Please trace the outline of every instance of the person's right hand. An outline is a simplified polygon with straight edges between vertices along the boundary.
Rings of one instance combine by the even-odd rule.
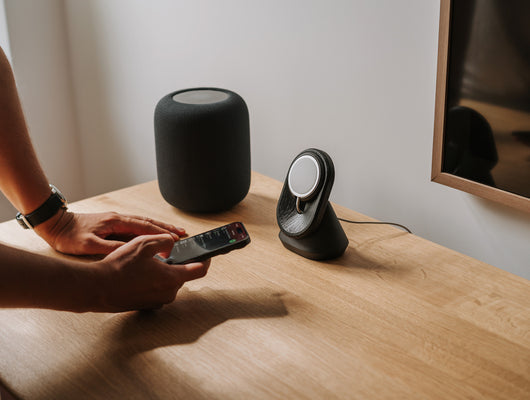
[[[173,246],[174,240],[172,236],[168,234],[157,235],[139,236],[115,250],[97,263],[98,270],[103,276],[100,295],[101,311],[116,312],[157,308],[174,301],[177,292],[185,282],[205,276],[211,260],[183,265],[169,265],[152,257],[160,253],[167,257]]]

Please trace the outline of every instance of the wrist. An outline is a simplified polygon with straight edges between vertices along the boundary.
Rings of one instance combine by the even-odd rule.
[[[35,209],[27,214],[24,207],[21,212],[17,213],[16,218],[17,222],[25,229],[34,229],[34,228],[50,219],[62,209],[66,209],[67,205],[66,198],[62,194],[55,186],[50,184],[51,193],[49,193],[48,198],[44,201]]]
[[[63,282],[64,304],[68,305],[66,309],[73,312],[97,312],[104,311],[103,292],[103,287],[104,277],[99,268],[98,262],[86,262],[75,260],[69,261],[68,272],[68,276]]]
[[[117,311],[110,305],[109,293],[110,293],[117,288],[112,286],[113,278],[113,266],[104,259],[90,264],[92,270],[90,279],[94,286],[89,295],[89,300],[91,311],[100,312],[113,312]]]
[[[48,243],[51,247],[55,248],[56,240],[60,233],[71,223],[74,218],[74,213],[67,210],[67,209],[62,208],[57,211],[57,213],[47,220],[35,227],[34,231]]]
[[[8,246],[0,245],[0,294],[0,307],[44,308],[76,312],[85,312],[94,310],[101,311],[101,278],[96,263],[91,263],[78,259],[59,257],[51,257],[30,252]]]
[[[94,311],[101,311],[100,302],[100,277],[94,263],[73,259],[51,257],[23,252],[19,254],[17,263],[22,262],[22,270],[26,269],[25,273],[21,272],[13,286],[18,287],[17,296],[21,306],[36,308],[44,308],[74,312],[78,313]]]

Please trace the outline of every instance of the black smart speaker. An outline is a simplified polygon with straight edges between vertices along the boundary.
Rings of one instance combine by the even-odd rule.
[[[246,104],[238,94],[228,90],[216,88],[192,88],[178,91],[168,94],[159,101],[155,109],[154,122],[158,182],[162,196],[171,205],[188,212],[217,212],[227,210],[241,201],[248,194],[251,173],[250,162],[250,149],[249,116]]]

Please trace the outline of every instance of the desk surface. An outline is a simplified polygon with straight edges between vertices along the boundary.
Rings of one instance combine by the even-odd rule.
[[[245,200],[229,212],[212,215],[188,215],[163,202],[155,181],[74,203],[70,208],[81,212],[113,210],[150,216],[184,226],[191,235],[234,220],[244,221],[252,238],[251,246],[215,259],[206,278],[185,284],[174,303],[156,312],[132,312],[119,314],[75,313],[28,309],[0,310],[0,382],[23,399],[141,399],[152,398],[187,399],[465,399],[473,398],[526,399],[530,398],[530,282],[390,226],[344,224],[350,244],[344,256],[331,262],[308,261],[286,250],[279,241],[274,209],[282,184],[263,175],[253,174],[251,190]],[[59,257],[32,232],[23,231],[12,221],[0,224],[0,240],[37,252]],[[365,221],[366,217],[335,205],[338,216]]]

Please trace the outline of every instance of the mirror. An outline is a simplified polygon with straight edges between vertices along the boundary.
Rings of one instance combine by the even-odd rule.
[[[530,4],[527,0],[462,0],[458,1],[442,0],[441,4],[432,171],[432,180],[479,196],[530,212],[530,26],[528,19]]]

